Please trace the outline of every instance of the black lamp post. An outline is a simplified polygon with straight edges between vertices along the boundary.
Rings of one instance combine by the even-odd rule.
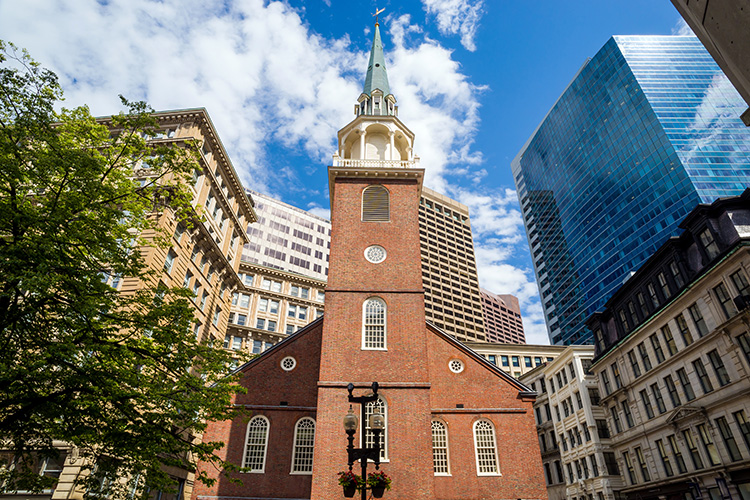
[[[363,448],[354,448],[354,436],[360,420],[353,412],[351,403],[349,410],[343,421],[345,430],[348,437],[348,447],[347,445],[349,471],[351,472],[355,461],[360,460],[363,480],[367,480],[367,461],[372,459],[378,471],[380,463],[380,435],[384,427],[385,421],[383,415],[378,412],[377,407],[367,421],[369,427],[374,433],[374,447],[365,447],[366,439],[363,434]],[[366,403],[373,402],[378,399],[378,382],[373,382],[371,395],[355,397],[353,393],[354,387],[353,383],[348,383],[348,402],[361,404],[361,420],[364,426],[366,415]],[[366,500],[367,496],[366,482],[361,491],[361,499]]]

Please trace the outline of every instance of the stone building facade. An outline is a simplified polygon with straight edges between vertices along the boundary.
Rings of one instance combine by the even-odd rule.
[[[750,242],[750,193],[749,189],[740,196],[718,200],[710,205],[698,205],[681,224],[682,234],[668,241],[615,293],[602,312],[591,317],[588,323],[596,339],[596,356],[592,369],[599,379],[602,406],[606,408],[612,438],[611,443],[625,480],[621,493],[629,499],[691,499],[750,498],[750,338],[750,258],[747,253]]]

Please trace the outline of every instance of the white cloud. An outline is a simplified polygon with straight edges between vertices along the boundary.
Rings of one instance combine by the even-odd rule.
[[[309,203],[306,210],[311,213],[318,216],[330,221],[331,216],[330,213],[330,208],[321,207],[314,203]]]
[[[452,35],[459,34],[461,38],[461,43],[467,50],[472,51],[476,50],[476,46],[474,40],[483,11],[484,4],[483,0],[422,0],[424,7],[428,14],[434,15],[438,24],[438,28],[441,33],[445,35]]]
[[[675,26],[672,28],[671,33],[672,35],[683,36],[696,36],[692,30],[686,22],[681,16],[677,22]]]

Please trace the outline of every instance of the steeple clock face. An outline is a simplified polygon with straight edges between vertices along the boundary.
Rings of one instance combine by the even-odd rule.
[[[385,249],[381,246],[377,245],[373,245],[365,248],[365,257],[369,262],[374,263],[378,263],[383,262],[386,258],[387,254]]]

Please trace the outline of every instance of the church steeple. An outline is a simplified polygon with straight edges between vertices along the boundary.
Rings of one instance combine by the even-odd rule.
[[[383,48],[379,28],[379,23],[375,23],[375,32],[369,60],[368,68],[363,91],[367,96],[372,97],[373,90],[377,89],[381,91],[384,96],[390,95],[390,90],[383,52]]]

